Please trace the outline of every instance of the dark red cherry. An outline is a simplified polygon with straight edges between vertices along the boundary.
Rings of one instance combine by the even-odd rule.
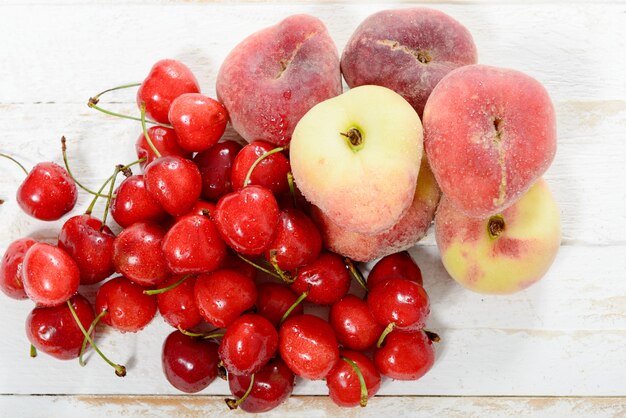
[[[122,181],[115,192],[115,196],[111,199],[110,212],[112,217],[121,227],[126,228],[135,223],[140,222],[160,222],[167,218],[168,214],[160,205],[151,194],[147,191],[143,175],[132,175]]]
[[[35,307],[26,319],[26,334],[29,341],[38,350],[61,360],[75,359],[79,356],[84,337],[84,335],[77,324],[67,304],[63,304],[52,307]],[[95,317],[93,309],[89,302],[81,294],[76,294],[69,300],[85,330],[88,330]],[[91,335],[93,340],[95,331]]]
[[[137,93],[137,102],[138,106],[145,104],[147,116],[160,123],[168,123],[168,113],[172,102],[180,95],[186,93],[198,93],[200,90],[197,80],[191,71],[186,65],[179,61],[171,59],[163,59],[154,64],[145,80],[142,83]]]
[[[29,298],[39,305],[44,306],[56,306],[64,303],[77,292],[80,282],[80,272],[76,263],[68,253],[57,247],[44,243],[34,243],[25,254],[22,268],[24,289]]]
[[[202,179],[202,197],[209,200],[216,202],[223,196],[233,191],[231,180],[231,175],[232,165],[237,154],[242,149],[242,145],[232,140],[228,140],[218,143],[206,150],[197,154],[193,159],[200,171]]]
[[[176,132],[172,129],[159,126],[153,126],[148,129],[148,134],[153,144],[162,156],[175,155],[184,158],[192,158],[192,153],[181,148],[178,144]],[[145,170],[146,166],[157,158],[152,148],[147,142],[145,134],[141,133],[138,138],[135,146],[138,159],[146,158],[146,160],[140,163],[141,169]]]
[[[108,312],[101,318],[106,324],[123,332],[136,332],[142,329],[150,323],[156,314],[157,308],[156,297],[144,294],[144,288],[130,281],[126,277],[118,276],[102,284],[98,290],[96,297],[96,312],[99,314],[105,310]]]
[[[159,312],[164,320],[173,327],[185,330],[191,329],[201,323],[202,317],[197,306],[195,298],[194,289],[196,278],[192,276],[188,276],[184,281],[173,288],[162,293],[156,294],[158,308]],[[160,288],[165,288],[172,285],[181,280],[182,276],[172,276],[161,283]]]
[[[254,168],[250,177],[250,184],[260,185],[270,190],[273,194],[278,195],[285,193],[289,191],[289,186],[287,176],[291,169],[289,161],[285,155],[279,152],[264,157]],[[250,169],[257,159],[276,148],[276,146],[264,141],[257,140],[249,144],[245,145],[235,158],[232,169],[232,181],[233,189],[236,190],[243,188],[245,179]]]
[[[326,378],[326,384],[329,390],[329,395],[335,404],[342,407],[353,407],[366,404],[368,398],[373,397],[379,390],[381,383],[381,377],[372,360],[363,354],[355,351],[341,350],[341,359],[331,371]],[[364,400],[361,393],[362,389],[359,377],[352,364],[345,360],[346,359],[353,362],[359,370],[363,378],[367,392],[367,396]]]
[[[271,282],[257,284],[257,296],[256,309],[258,314],[263,316],[269,320],[273,325],[277,327],[286,312],[296,301],[298,297],[287,285]],[[302,304],[298,304],[291,312],[288,318],[303,314],[304,310]]]
[[[0,289],[8,296],[14,299],[19,300],[27,299],[28,297],[25,292],[22,277],[23,263],[24,257],[29,248],[38,242],[30,238],[22,238],[12,242],[7,248],[0,263]]]
[[[204,151],[210,148],[218,142],[225,130],[229,117],[226,108],[219,102],[207,96],[197,93],[186,93],[177,97],[171,104],[168,116],[170,123],[176,131],[178,144],[187,151],[198,152]]]
[[[411,256],[407,251],[402,251],[381,258],[374,266],[370,272],[367,279],[367,284],[369,288],[390,278],[399,278],[413,281],[423,286],[421,270]]]
[[[320,318],[309,314],[305,314],[287,319],[279,329],[279,351],[281,356],[290,369],[296,374],[307,379],[316,380],[325,378],[339,359],[339,352],[338,343],[332,328],[327,322]]]
[[[300,268],[293,284],[292,288],[296,293],[301,294],[308,290],[307,301],[322,305],[329,305],[335,303],[347,293],[350,287],[351,281],[351,277],[342,257],[337,254],[330,252],[322,252],[315,261]]]
[[[292,392],[295,384],[295,375],[278,356],[270,361],[259,371],[254,376],[254,383],[252,389],[246,398],[239,406],[243,411],[254,413],[259,413],[266,412],[275,408],[288,399]],[[232,394],[239,399],[246,393],[250,385],[251,379],[250,375],[228,375],[229,388]]]
[[[58,240],[58,247],[64,250],[75,260],[80,272],[80,284],[87,285],[97,283],[113,274],[115,270],[113,263],[113,244],[115,236],[108,226],[103,226],[102,221],[90,215],[85,214],[72,217],[66,221],[61,229]]]
[[[428,372],[434,364],[435,358],[435,350],[433,344],[426,333],[422,330],[416,331],[406,331],[396,330],[388,334],[385,339],[381,348],[376,349],[374,356],[374,361],[377,369],[384,375],[397,380],[414,380],[418,379]]]
[[[35,165],[17,190],[17,202],[23,211],[29,215],[41,220],[48,221],[57,220],[74,208],[76,203],[78,194],[76,185],[74,181],[63,167],[51,162],[45,162]]]
[[[214,381],[218,374],[218,345],[211,341],[187,336],[178,331],[173,331],[165,340],[162,352],[162,363],[163,371],[170,384],[180,391],[188,393],[195,393],[204,389]]]
[[[362,351],[372,347],[377,341],[384,329],[384,326],[378,323],[374,318],[370,311],[367,303],[356,296],[348,294],[339,301],[333,304],[329,313],[329,321],[335,332],[337,339],[342,346],[348,349]]]
[[[376,321],[383,325],[388,325],[393,323],[396,328],[410,329],[416,329],[423,328],[430,312],[429,300],[426,292],[423,287],[415,282],[403,279],[389,279],[370,289],[367,300],[368,305],[372,314]]]
[[[176,156],[165,156],[155,160],[146,167],[145,174],[145,182],[147,190],[166,212],[174,216],[184,215],[190,211],[200,196],[202,184],[200,173],[196,165],[190,160]]]

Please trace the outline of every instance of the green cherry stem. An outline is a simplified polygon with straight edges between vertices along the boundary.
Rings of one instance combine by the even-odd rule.
[[[243,403],[249,395],[251,392],[253,388],[255,379],[255,375],[253,374],[252,373],[249,386],[247,390],[240,399],[237,400],[233,399],[226,399],[225,401],[231,411],[232,410],[237,409],[239,405]]]
[[[308,296],[309,292],[308,290],[302,293],[296,300],[287,310],[283,315],[279,323],[279,328],[283,323],[298,305],[300,305],[304,299]]]
[[[94,195],[98,197],[106,197],[106,195],[102,195],[99,193],[93,191],[85,186],[80,182],[78,180],[74,175],[71,170],[68,162],[67,153],[67,148],[65,135],[61,137],[62,150],[62,154],[65,167],[67,171],[70,176],[74,181],[78,187],[79,187],[90,194]]]
[[[147,142],[157,158],[161,158],[161,154],[155,146],[152,141],[148,133],[146,125],[145,113],[146,111],[145,103],[142,103],[140,107],[141,115],[141,123],[143,132]]]
[[[344,356],[341,356],[341,359],[348,363],[354,370],[357,375],[359,381],[361,392],[359,405],[362,407],[366,407],[368,402],[368,392],[366,383],[362,373],[360,369],[356,363],[352,360]]]
[[[244,187],[248,185],[250,181],[251,176],[254,169],[262,160],[271,155],[282,151],[286,148],[284,147],[278,147],[266,152],[257,158],[252,165],[248,171],[243,184]]]
[[[126,369],[123,365],[115,364],[104,355],[99,349],[85,329],[77,315],[69,299],[66,303],[75,321],[79,327],[85,337],[89,343],[100,356],[106,362],[115,369],[115,374],[120,377],[124,377],[126,374]]]
[[[355,266],[353,261],[350,258],[346,257],[344,259],[344,263],[348,269],[353,278],[357,281],[362,288],[367,292],[369,291],[364,277],[360,270]]]
[[[143,293],[147,295],[156,295],[164,293],[171,290],[175,288],[182,283],[189,277],[193,275],[192,274],[188,274],[186,275],[185,275],[179,280],[171,285],[164,288],[148,290],[144,290]]]
[[[101,319],[101,318],[109,311],[105,309],[97,316],[91,324],[87,332],[90,336],[94,330],[96,326]],[[84,367],[86,364],[84,360],[83,361],[83,356],[86,349],[87,343],[88,342],[86,338],[84,338],[83,341],[79,354],[79,363],[81,367]]]
[[[294,208],[297,209],[297,200],[296,196],[294,178],[292,173],[291,171],[287,173],[288,187],[289,185],[290,194],[292,199],[292,203]]]
[[[24,172],[27,176],[29,173],[29,171],[17,160],[9,155],[2,153],[0,153],[0,157],[3,157],[12,161],[20,167]]]
[[[106,186],[114,178],[111,175],[104,183],[98,191],[98,195],[95,195],[85,213],[85,214],[90,215],[94,208],[98,198],[101,196],[108,197],[108,195],[100,195]],[[125,171],[129,169],[133,166],[142,162],[146,160],[146,156],[142,158],[124,166],[122,168],[120,171]],[[115,194],[112,196],[115,197]]]
[[[107,198],[103,215],[102,222],[101,230],[103,230],[106,225],[106,222],[109,210],[110,205],[113,195],[114,188],[116,180],[118,173],[125,167],[121,165],[117,165],[111,178],[109,192]]]
[[[33,358],[37,357],[37,351],[36,347],[32,344],[30,344],[30,357]]]
[[[295,277],[294,279],[289,272],[285,272],[280,268],[276,259],[276,251],[271,249],[270,254],[270,263],[280,278],[285,282],[289,284],[291,284],[295,281]]]
[[[109,92],[110,92],[118,90],[130,88],[137,87],[141,86],[141,83],[130,83],[132,84],[128,84],[122,85],[107,89],[97,94],[91,98],[93,101],[98,102],[101,96]]]
[[[270,270],[263,267],[248,259],[242,255],[238,253],[236,253],[238,257],[247,263],[251,265],[257,269],[266,273],[270,275],[275,278],[280,279],[282,280],[281,276],[280,276],[275,272],[270,271]]]
[[[376,347],[379,348],[381,347],[387,335],[393,331],[396,325],[393,321],[387,325],[387,326],[383,331],[380,336],[377,342]]]
[[[224,332],[212,332],[208,334],[198,333],[191,332],[183,329],[178,324],[177,328],[181,333],[187,336],[197,338],[207,339],[220,338],[224,336]]]

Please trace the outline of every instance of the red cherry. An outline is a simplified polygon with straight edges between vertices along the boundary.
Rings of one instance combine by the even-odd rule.
[[[208,213],[209,218],[214,212],[216,207],[214,203],[198,200],[194,205],[190,211],[186,214],[175,217],[175,221],[178,221],[183,218],[190,215],[200,215],[207,216]]]
[[[365,406],[367,399],[373,397],[379,390],[381,383],[381,377],[373,361],[361,353],[355,351],[341,350],[341,356],[342,358],[330,372],[326,378],[326,384],[329,390],[329,396],[338,406],[345,407]],[[355,363],[362,375],[367,392],[367,396],[362,400],[362,387],[357,373],[351,364],[343,359],[345,358]]]
[[[228,140],[218,143],[206,150],[197,154],[193,159],[200,171],[202,179],[202,196],[207,199],[216,202],[223,196],[233,191],[231,180],[231,173],[232,165],[237,154],[242,149],[242,145],[232,140]]]
[[[122,276],[118,276],[102,284],[98,290],[96,297],[96,312],[99,314],[106,310],[108,312],[101,318],[106,324],[123,332],[136,332],[142,329],[151,322],[155,315],[157,310],[156,297],[144,294],[144,288],[130,281],[126,278]]]
[[[61,360],[75,359],[79,356],[84,338],[83,334],[66,304],[62,304],[54,307],[35,307],[26,319],[26,334],[29,341],[38,350]],[[77,294],[69,300],[85,330],[89,328],[95,317],[93,309],[89,302],[81,294]],[[94,338],[93,331],[90,337]]]
[[[216,225],[222,237],[231,248],[238,252],[248,255],[260,255],[272,242],[276,232],[279,220],[279,209],[275,198],[269,190],[260,186],[248,186],[243,189],[223,196],[217,204],[214,219]]]
[[[275,195],[279,195],[289,191],[289,186],[287,176],[291,169],[289,161],[285,155],[280,152],[277,152],[262,159],[254,168],[250,177],[250,184],[260,185],[268,189]],[[255,141],[243,147],[234,160],[232,170],[232,184],[234,190],[238,190],[244,187],[244,182],[246,177],[256,160],[268,152],[276,148],[276,146],[264,141]]]
[[[232,322],[227,328],[219,348],[219,355],[227,371],[235,375],[248,375],[256,373],[275,355],[278,347],[278,334],[272,323],[261,315],[250,313],[241,316]]]
[[[156,222],[161,222],[168,216],[165,211],[146,189],[145,183],[143,175],[132,175],[121,182],[116,191],[110,205],[110,213],[114,220],[125,229],[134,223],[151,221]]]
[[[79,269],[81,284],[87,285],[99,282],[113,274],[115,270],[113,263],[113,244],[115,236],[107,225],[103,226],[102,221],[92,216],[85,214],[83,215],[75,216],[67,220],[61,229],[58,240],[58,247],[66,251],[75,261]]]
[[[384,325],[388,325],[393,323],[395,327],[406,329],[416,329],[423,328],[430,312],[429,302],[427,294],[423,287],[412,281],[401,279],[388,279],[388,280],[372,288],[369,293],[367,301],[369,308],[377,322]]]
[[[267,282],[256,285],[258,294],[256,305],[257,313],[268,319],[274,326],[278,326],[282,318],[286,312],[296,301],[298,297],[287,285],[271,282]],[[304,310],[302,304],[298,304],[293,310],[287,318],[303,314]],[[376,338],[378,338],[379,333]]]
[[[208,323],[220,328],[224,328],[228,326],[244,312],[252,308],[256,302],[257,294],[254,282],[244,275],[236,271],[223,269],[210,273],[197,276],[194,292],[195,292],[196,302],[201,314]]]
[[[397,330],[390,333],[386,337],[382,347],[377,349],[374,354],[374,361],[377,369],[384,375],[397,380],[414,380],[418,379],[428,372],[434,364],[435,358],[435,350],[432,342],[424,331],[413,331],[413,332]]]
[[[206,273],[217,269],[226,255],[226,246],[222,240],[213,222],[207,217],[203,215],[189,215],[180,219],[172,226],[163,239],[162,250],[169,269],[176,274]]]
[[[158,309],[160,314],[167,323],[176,328],[180,327],[181,329],[186,330],[190,329],[201,323],[202,317],[196,303],[194,290],[196,278],[192,276],[188,276],[184,281],[173,288],[162,293],[156,294]],[[182,276],[172,276],[164,281],[160,286],[163,288],[170,286],[181,280]]]
[[[31,246],[24,256],[23,267],[23,281],[24,289],[29,298],[41,306],[56,306],[65,302],[77,292],[80,282],[80,272],[76,263],[68,253],[57,247],[44,243],[36,243]]]
[[[30,238],[22,238],[12,242],[7,248],[0,263],[0,289],[8,296],[14,299],[19,300],[27,299],[28,297],[25,292],[22,279],[23,263],[24,257],[29,248],[38,242]]]
[[[162,156],[175,155],[184,158],[192,158],[192,153],[181,148],[178,144],[176,132],[172,129],[159,126],[153,126],[148,129],[148,134],[153,144]],[[146,160],[140,163],[141,169],[145,170],[146,166],[157,158],[152,148],[147,141],[144,133],[140,133],[135,146],[138,159],[146,158]]]
[[[36,165],[30,172],[17,190],[17,202],[24,212],[31,216],[41,220],[48,221],[57,220],[74,208],[77,200],[77,188],[75,183],[66,170],[57,164],[50,162],[44,162]]]
[[[254,376],[254,383],[252,389],[246,398],[239,406],[243,411],[254,413],[259,413],[266,412],[275,408],[288,399],[292,392],[295,384],[295,375],[279,357],[271,360],[259,371]],[[247,375],[240,376],[234,375],[228,375],[229,388],[232,394],[239,399],[244,396],[250,385],[251,380],[251,376]]]
[[[178,390],[188,393],[195,393],[204,389],[215,380],[218,374],[218,345],[210,341],[187,336],[178,331],[173,331],[165,340],[162,352],[162,367],[167,380]]]
[[[283,270],[292,271],[301,266],[311,263],[317,259],[320,253],[322,246],[322,240],[321,235],[317,227],[309,217],[299,210],[292,208],[288,208],[280,210],[280,219],[275,237],[271,245],[265,251],[265,258],[277,263],[278,267]]]
[[[197,166],[190,160],[176,156],[165,156],[155,160],[146,167],[145,174],[145,182],[147,190],[161,206],[165,211],[174,216],[184,215],[190,211],[200,196],[202,185],[202,180]]]
[[[168,115],[169,121],[176,131],[178,143],[182,149],[194,152],[198,152],[206,150],[210,148],[218,142],[225,130],[228,120],[228,112],[222,104],[215,100],[207,96],[197,93],[187,93],[179,96],[172,102]]]
[[[339,352],[338,343],[332,328],[327,322],[320,318],[312,315],[305,314],[287,319],[279,329],[279,351],[281,356],[290,369],[296,374],[306,379],[315,380],[325,378],[339,359]]]
[[[308,290],[307,301],[322,305],[329,305],[335,303],[347,293],[350,287],[351,281],[351,277],[342,257],[337,254],[330,252],[322,252],[316,260],[311,263],[300,268],[293,284],[292,288],[296,293],[301,294]]]
[[[372,347],[377,341],[384,329],[384,326],[378,323],[372,315],[366,302],[356,296],[350,294],[345,296],[339,301],[332,305],[329,314],[329,322],[333,328],[340,344],[347,349],[362,351]]]
[[[154,64],[145,80],[142,83],[137,93],[137,102],[138,106],[145,104],[147,115],[156,121],[162,123],[168,123],[168,113],[172,102],[180,95],[186,93],[198,93],[200,90],[199,85],[195,77],[189,68],[181,62],[173,59],[163,59]]]
[[[381,258],[374,266],[368,275],[367,282],[368,287],[372,288],[376,285],[390,278],[399,278],[413,281],[423,286],[422,274],[419,267],[407,251],[402,251]]]

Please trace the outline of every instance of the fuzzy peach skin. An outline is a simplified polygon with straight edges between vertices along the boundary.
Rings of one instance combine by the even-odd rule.
[[[427,102],[423,117],[426,153],[431,167],[442,192],[452,204],[469,216],[484,218],[502,211],[519,199],[547,169],[553,160],[556,152],[556,118],[554,108],[546,90],[538,81],[519,71],[482,65],[472,65],[456,69],[443,78],[433,91]]]
[[[413,108],[401,96],[389,89],[378,86],[361,86],[316,105],[300,120],[294,132],[290,146],[290,161],[295,182],[306,199],[321,209],[334,223],[343,228],[366,234],[377,234],[390,228],[399,221],[411,204],[414,195],[423,149],[423,134],[420,120]],[[360,145],[353,146],[345,134],[355,130],[359,131],[361,136]]]
[[[366,18],[355,31],[344,48],[341,59],[341,69],[347,84],[351,87],[368,84],[374,84],[387,87],[399,93],[412,105],[421,117],[428,97],[435,86],[445,74],[458,67],[477,63],[477,50],[470,32],[459,22],[442,12],[427,8],[406,8],[402,9],[380,11]]]
[[[444,195],[441,201],[435,217],[435,234],[443,265],[453,279],[467,288],[480,293],[495,294],[510,294],[524,289],[541,279],[552,264],[560,245],[561,237],[559,209],[544,179],[540,179],[518,201],[500,214],[483,219],[470,218],[458,211]]]
[[[312,216],[321,231],[325,246],[333,251],[356,261],[367,262],[413,247],[418,241],[424,237],[433,220],[436,208],[441,195],[433,175],[427,163],[426,158],[423,158],[418,178],[414,199],[408,210],[396,224],[391,229],[375,235],[368,235],[350,231],[338,226],[331,220],[318,208],[314,206],[311,209]]]
[[[233,127],[246,141],[263,140],[281,146],[288,144],[295,126],[299,119],[317,103],[340,94],[342,90],[338,51],[326,28],[319,19],[306,15],[293,15],[277,24],[250,35],[234,48],[225,59],[217,76],[216,90],[218,98],[228,110]]]

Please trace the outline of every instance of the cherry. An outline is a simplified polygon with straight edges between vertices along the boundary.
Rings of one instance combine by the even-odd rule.
[[[297,300],[297,296],[287,285],[271,282],[266,282],[257,285],[257,291],[258,293],[256,305],[257,313],[268,319],[273,325],[277,327],[287,311]],[[289,315],[288,318],[303,314],[304,310],[302,305],[298,304]],[[380,334],[378,332],[377,339]]]
[[[143,286],[158,285],[171,275],[162,250],[162,242],[165,235],[164,230],[156,224],[148,222],[138,222],[125,229],[115,238],[113,246],[113,261],[117,272],[122,274],[132,281]]]
[[[168,113],[172,102],[180,95],[186,93],[197,93],[201,90],[195,77],[189,68],[181,62],[173,59],[163,59],[155,63],[151,69],[148,75],[139,88],[137,94],[137,103],[140,107],[145,104],[147,114],[156,121],[162,123],[168,123]]]
[[[145,184],[144,175],[133,175],[126,178],[120,183],[110,204],[110,213],[114,220],[124,229],[137,222],[145,222],[150,221],[157,222],[161,222],[168,216],[167,213],[147,190]]]
[[[320,318],[309,314],[305,314],[287,319],[279,329],[279,351],[281,356],[290,369],[296,374],[306,379],[315,380],[325,378],[339,359],[338,343],[332,328],[327,322]]]
[[[228,194],[222,197],[217,204],[214,219],[216,225],[222,237],[231,248],[238,252],[248,255],[261,255],[271,244],[276,232],[279,221],[279,210],[276,200],[271,192],[264,187],[252,185]]]
[[[175,221],[178,221],[184,217],[191,215],[200,215],[207,216],[210,218],[212,213],[214,213],[216,207],[213,203],[201,200],[198,200],[194,205],[190,211],[183,215],[175,217]]]
[[[403,329],[418,329],[423,328],[430,311],[428,297],[424,288],[415,282],[403,279],[390,279],[372,288],[368,295],[367,303],[374,318],[381,324],[390,326],[391,328],[395,327]]]
[[[167,128],[160,126],[153,126],[148,129],[148,134],[154,146],[159,152],[161,156],[175,155],[184,158],[191,158],[192,153],[181,148],[178,143],[178,139],[174,129]],[[143,171],[152,161],[158,158],[148,143],[145,134],[141,133],[138,138],[135,146],[138,159],[146,158],[140,165]]]
[[[202,185],[202,180],[197,166],[190,160],[177,156],[170,155],[159,158],[155,160],[146,167],[145,174],[145,182],[147,190],[161,206],[165,211],[174,216],[184,215],[190,211],[200,196]]]
[[[289,191],[289,186],[287,176],[291,169],[289,161],[285,155],[280,152],[277,152],[267,156],[258,162],[250,175],[249,184],[259,185],[269,189],[275,195],[280,195]],[[246,145],[237,155],[233,163],[231,176],[232,180],[233,189],[237,190],[245,187],[244,182],[248,173],[255,163],[260,157],[276,148],[276,146],[267,142],[258,140]]]
[[[213,222],[205,215],[188,215],[180,219],[172,226],[163,239],[162,250],[169,269],[175,274],[206,273],[217,269],[226,255],[226,245],[222,240]]]
[[[330,372],[326,379],[326,384],[329,390],[329,396],[338,406],[345,407],[366,406],[368,398],[373,397],[379,390],[381,383],[381,377],[372,360],[363,354],[355,351],[342,350],[340,354],[342,358]]]
[[[180,391],[188,393],[196,393],[206,388],[218,376],[218,345],[211,341],[187,336],[178,331],[173,331],[165,340],[162,351],[162,363],[163,371],[170,384]]]
[[[382,346],[375,351],[374,356],[374,362],[380,373],[393,379],[400,380],[414,380],[418,379],[428,372],[434,363],[435,357],[435,349],[428,335],[423,331],[406,331],[396,330],[388,334]]]
[[[29,248],[24,257],[22,269],[24,290],[30,299],[42,306],[56,306],[65,302],[77,292],[80,282],[80,272],[76,263],[68,253],[57,247],[44,243],[35,243]]]
[[[335,332],[337,339],[342,346],[348,349],[362,351],[372,347],[377,341],[384,329],[384,326],[378,323],[372,315],[366,302],[356,296],[348,294],[339,301],[333,304],[329,313],[329,321]]]
[[[80,272],[80,283],[86,285],[99,282],[113,274],[115,270],[113,263],[113,244],[115,236],[108,226],[102,224],[100,220],[92,216],[85,214],[72,217],[65,222],[61,229],[58,240],[58,247],[66,251],[75,261]]]
[[[291,287],[296,293],[301,294],[308,290],[307,301],[322,305],[330,305],[336,302],[346,295],[350,287],[351,281],[351,277],[342,257],[337,254],[325,251],[321,253],[315,261],[300,268],[296,278]]]
[[[53,307],[44,307],[40,306],[33,309],[28,316],[26,322],[26,335],[31,344],[38,350],[61,360],[73,359],[79,357],[84,338],[83,334],[66,304],[61,304]],[[83,326],[86,330],[93,321],[95,317],[93,309],[89,302],[81,294],[76,294],[69,300]]]
[[[263,316],[253,313],[249,313],[241,316],[232,322],[227,328],[219,348],[219,355],[227,372],[236,375],[248,375],[256,373],[275,355],[278,347],[278,334],[272,323]]]
[[[17,300],[22,300],[28,298],[25,291],[22,279],[23,263],[24,257],[26,253],[37,241],[30,238],[22,238],[12,242],[7,248],[0,263],[0,289],[8,296]]]
[[[261,370],[254,374],[254,380],[252,388],[245,399],[238,405],[242,410],[253,413],[259,413],[266,412],[275,408],[287,399],[292,393],[295,383],[295,375],[280,358],[276,357],[268,362]],[[229,375],[228,379],[230,391],[236,398],[241,399],[244,395],[250,386],[252,379],[250,375]]]
[[[76,185],[74,181],[63,167],[51,162],[44,162],[36,165],[28,174],[26,178],[19,187],[17,191],[17,202],[24,212],[31,216],[41,220],[48,221],[57,220],[74,208],[76,203],[78,194]]]
[[[196,278],[192,276],[187,276],[182,282],[171,289],[156,295],[158,309],[165,322],[176,328],[180,328],[186,330],[194,327],[201,323],[202,317],[197,306],[195,298],[194,290]],[[171,276],[161,284],[161,288],[167,288],[179,282],[185,276]]]
[[[423,286],[422,274],[419,267],[407,251],[403,251],[383,257],[374,265],[367,278],[367,284],[370,289],[376,285],[390,278],[399,278],[413,281]]]
[[[102,319],[106,324],[123,332],[135,332],[139,331],[149,324],[155,316],[157,309],[156,297],[150,295],[144,294],[144,288],[130,281],[126,278],[122,276],[118,276],[102,284],[98,290],[95,303],[96,307],[96,312],[99,314],[106,311]]]
[[[257,296],[256,288],[254,282],[243,274],[233,270],[221,269],[210,273],[197,276],[194,292],[195,292],[196,302],[201,314],[206,321],[215,326],[221,328],[227,327],[245,311],[250,309],[254,306]]]
[[[217,202],[222,196],[233,191],[231,180],[231,175],[232,165],[237,154],[242,149],[242,145],[232,140],[227,140],[218,143],[207,150],[198,153],[193,159],[194,163],[198,166],[202,179],[202,196],[209,200]]]
[[[317,227],[309,217],[299,210],[292,208],[281,209],[279,216],[280,218],[276,234],[272,243],[265,251],[265,259],[270,260],[283,270],[292,271],[299,267],[313,262],[319,256],[322,246],[322,240],[321,235]]]
[[[198,152],[206,150],[210,148],[218,142],[225,130],[229,117],[226,108],[219,102],[207,96],[197,93],[186,93],[177,97],[172,103],[169,110],[168,117],[169,121],[176,131],[178,144],[187,151]]]

